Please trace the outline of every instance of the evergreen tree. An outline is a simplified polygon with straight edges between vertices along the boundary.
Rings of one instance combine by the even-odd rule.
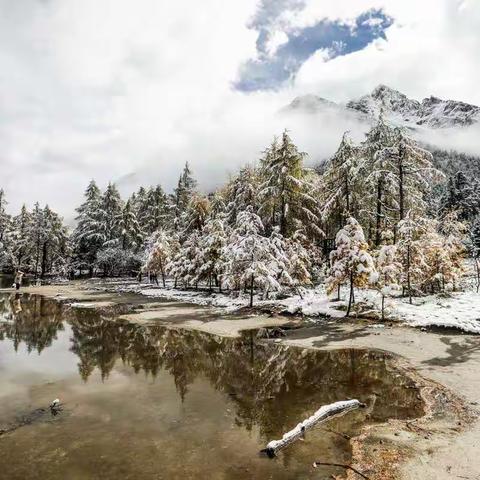
[[[406,215],[404,219],[399,222],[398,227],[398,253],[400,262],[402,265],[402,275],[401,277],[403,289],[407,291],[409,299],[409,303],[412,304],[413,285],[422,283],[426,277],[428,268],[424,250],[422,247],[422,237],[428,229],[428,221],[421,217],[416,217],[410,210]]]
[[[172,236],[164,230],[160,229],[154,232],[148,242],[146,254],[146,258],[143,269],[146,271],[161,272],[162,277],[163,287],[166,287],[166,267],[173,253]]]
[[[473,221],[470,226],[468,233],[469,237],[469,247],[470,253],[474,263],[474,268],[476,284],[476,290],[478,294],[480,287],[480,215],[478,215]]]
[[[3,245],[6,239],[6,233],[10,227],[11,219],[9,215],[7,214],[6,210],[7,202],[5,198],[5,194],[3,189],[0,189],[0,245]]]
[[[227,186],[227,204],[226,208],[228,221],[230,225],[235,225],[236,220],[239,212],[243,211],[250,206],[256,208],[259,184],[258,183],[258,175],[254,168],[250,166],[246,166],[241,168],[238,174],[231,180]]]
[[[114,183],[109,183],[106,190],[102,196],[100,209],[101,213],[101,223],[104,233],[104,246],[112,246],[118,244],[120,236],[119,225],[123,209],[123,203],[117,188]]]
[[[40,263],[42,251],[42,246],[44,242],[45,238],[44,212],[40,207],[39,203],[36,202],[33,209],[32,214],[31,231],[30,229],[29,235],[31,239],[33,247],[33,252],[32,264],[35,278],[36,280],[40,271]]]
[[[155,188],[151,188],[148,192],[147,197],[146,220],[145,221],[144,230],[147,234],[151,234],[160,228],[165,225],[166,220],[168,213],[167,198],[161,186],[157,185]]]
[[[322,177],[321,189],[322,203],[322,219],[329,219],[335,232],[341,224],[342,226],[345,219],[349,217],[358,215],[358,207],[362,200],[361,180],[359,177],[359,172],[361,167],[360,148],[354,144],[345,132],[339,147],[329,163]]]
[[[189,287],[193,283],[196,287],[198,283],[198,274],[202,265],[201,263],[200,246],[200,236],[198,230],[193,230],[185,240],[180,245],[178,249],[169,262],[166,267],[166,272],[174,277],[176,286],[178,281],[182,282],[184,287]]]
[[[225,276],[227,285],[233,289],[248,288],[250,292],[250,306],[253,306],[254,288],[258,287],[264,292],[282,290],[278,279],[278,268],[277,261],[274,255],[270,239],[264,236],[264,228],[260,217],[254,213],[252,207],[248,207],[245,211],[239,213],[236,224],[229,242],[224,248],[224,255],[226,259],[225,268]]]
[[[206,280],[211,289],[215,283],[221,291],[222,284],[222,279],[224,264],[224,259],[222,253],[224,248],[228,241],[229,231],[225,218],[225,214],[220,213],[214,216],[210,216],[203,227],[202,234],[199,245],[200,267],[196,279],[198,281]]]
[[[12,221],[10,215],[7,214],[6,209],[7,202],[5,196],[3,189],[0,189],[0,268],[4,265],[10,261],[10,257],[9,253],[11,249],[11,245],[9,245],[9,238],[8,233],[11,228],[11,223]]]
[[[350,314],[352,305],[354,301],[354,287],[363,288],[370,284],[375,283],[378,277],[373,260],[368,250],[368,245],[365,240],[364,232],[358,221],[351,216],[342,230],[338,232],[336,236],[336,250],[332,251],[330,256],[331,264],[329,275],[326,281],[327,285],[327,291],[331,293],[345,282],[349,282],[350,291],[347,312],[348,317]]]
[[[441,213],[446,214],[456,211],[460,220],[468,221],[471,220],[480,213],[480,183],[478,179],[469,180],[464,172],[460,171],[449,177],[444,195],[441,202]]]
[[[417,215],[424,215],[428,207],[426,198],[433,185],[444,176],[434,168],[432,154],[418,146],[416,142],[407,135],[406,131],[400,128],[393,128],[386,124],[380,116],[379,121],[367,135],[366,139],[361,146],[364,158],[363,173],[367,187],[364,208],[368,215],[374,235],[372,239],[376,246],[380,244],[383,229],[392,229],[396,232],[396,224],[404,219],[407,211],[411,211]]]
[[[103,224],[102,197],[101,193],[93,179],[89,184],[85,192],[85,201],[76,209],[77,215],[77,225],[73,233],[72,237],[74,252],[75,262],[78,268],[87,268],[92,277],[97,253],[106,241],[105,229]]]
[[[174,191],[173,199],[172,199],[174,219],[174,227],[176,231],[181,231],[186,227],[182,222],[183,218],[191,199],[196,190],[197,183],[192,174],[188,162],[186,162],[182,173],[179,178],[177,186]]]
[[[30,235],[32,230],[32,217],[25,205],[23,205],[19,214],[13,218],[13,223],[11,232],[8,233],[9,241],[8,240],[9,249],[8,254],[11,259],[11,263],[14,270],[20,270],[24,271],[29,269],[30,265],[31,256],[33,248],[33,242]]]
[[[288,238],[294,231],[296,221],[300,221],[312,236],[322,236],[323,233],[319,226],[320,221],[319,214],[319,206],[318,202],[312,193],[313,185],[308,179],[307,171],[302,164],[306,154],[299,151],[285,130],[280,143],[275,140],[270,148],[266,152],[261,164],[261,173],[262,182],[260,186],[260,213],[269,231],[278,226],[282,235]]]
[[[380,248],[376,257],[376,269],[378,273],[378,277],[377,288],[379,289],[381,296],[381,309],[382,321],[385,321],[385,298],[392,295],[392,293],[398,290],[400,281],[401,270],[402,266],[398,260],[397,255],[397,245],[390,243],[393,239],[393,233],[390,231],[384,231],[382,238],[384,243]]]
[[[136,252],[143,243],[143,233],[141,229],[135,213],[132,206],[131,200],[129,199],[123,208],[118,224],[120,239],[120,243],[123,250],[131,249]]]
[[[182,216],[181,221],[183,228],[181,232],[181,236],[187,236],[194,231],[200,231],[202,230],[210,211],[210,203],[207,198],[197,195],[193,195],[185,211]]]
[[[301,298],[302,295],[300,287],[311,285],[312,283],[311,271],[313,262],[312,255],[314,248],[308,240],[302,229],[298,229],[287,242],[286,249],[286,253],[289,265],[289,274],[293,284]]]

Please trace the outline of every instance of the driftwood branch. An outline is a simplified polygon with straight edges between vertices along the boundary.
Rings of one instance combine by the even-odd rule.
[[[317,469],[317,466],[331,466],[338,467],[353,471],[355,473],[363,478],[367,480],[371,480],[367,476],[362,473],[354,468],[354,467],[347,465],[333,463],[323,462],[317,462],[317,461],[313,463],[313,467]]]
[[[328,405],[323,406],[315,412],[312,416],[300,423],[293,429],[283,435],[282,439],[270,441],[265,448],[261,452],[266,454],[271,458],[275,456],[277,451],[303,436],[307,430],[318,424],[326,421],[333,417],[339,416],[356,409],[360,407],[364,407],[366,406],[357,400],[349,400],[345,401],[341,401]]]

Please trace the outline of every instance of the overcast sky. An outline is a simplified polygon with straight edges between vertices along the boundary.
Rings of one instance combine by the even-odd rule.
[[[102,188],[110,180],[118,184],[125,195],[142,184],[161,183],[167,191],[172,188],[184,163],[187,159],[205,192],[220,183],[241,164],[257,160],[262,149],[287,126],[300,147],[310,154],[310,163],[330,154],[347,126],[318,121],[290,122],[276,112],[299,94],[314,93],[339,102],[367,93],[382,82],[418,100],[430,95],[461,100],[480,105],[480,0],[49,0],[0,0],[0,184],[6,191],[13,214],[25,201],[30,207],[35,200],[48,204],[70,219],[89,180],[94,177]]]

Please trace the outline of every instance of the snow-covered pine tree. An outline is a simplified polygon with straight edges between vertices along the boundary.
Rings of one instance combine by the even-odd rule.
[[[397,257],[397,245],[393,244],[393,232],[387,230],[383,232],[382,237],[383,244],[380,247],[376,256],[376,268],[378,275],[377,287],[381,295],[381,309],[382,321],[385,321],[385,298],[390,296],[399,289],[400,280],[401,276],[402,266]]]
[[[166,224],[166,221],[168,214],[167,198],[161,186],[157,185],[156,187],[148,190],[147,195],[147,202],[145,214],[146,214],[142,228],[147,234],[151,234]]]
[[[200,243],[200,235],[198,230],[193,230],[183,242],[175,253],[166,267],[166,272],[174,278],[176,287],[178,280],[182,282],[184,287],[188,287],[193,284],[196,288],[198,285],[198,275],[202,266],[201,260]]]
[[[174,191],[173,197],[171,201],[173,208],[174,226],[176,231],[183,231],[185,225],[181,222],[192,197],[196,191],[197,183],[192,174],[188,163],[187,161],[179,178],[177,186]]]
[[[226,201],[226,194],[225,187],[219,190],[209,194],[207,198],[208,198],[209,202],[209,218],[215,218],[222,217],[225,221],[226,210],[227,206]]]
[[[472,221],[468,232],[469,240],[469,248],[470,254],[473,260],[474,266],[476,290],[478,294],[480,287],[480,214]]]
[[[331,267],[326,281],[327,289],[329,295],[340,286],[348,281],[350,290],[347,312],[348,317],[350,314],[352,305],[354,301],[354,288],[364,288],[368,285],[376,282],[378,277],[373,260],[369,252],[362,227],[353,217],[349,217],[344,227],[336,234],[336,249],[330,253]]]
[[[241,168],[239,172],[228,184],[226,190],[226,208],[228,221],[231,226],[235,225],[238,214],[249,206],[256,207],[257,201],[259,184],[258,183],[258,176],[256,170],[252,167],[248,165]]]
[[[11,224],[12,220],[10,216],[6,211],[6,207],[7,203],[3,189],[0,189],[0,269],[4,265],[10,261],[9,255],[10,247],[8,240],[8,233],[11,228]]]
[[[66,275],[70,266],[72,249],[70,240],[67,228],[63,224],[63,219],[57,213],[53,211],[46,205],[44,212],[45,223],[48,229],[46,233],[45,240],[42,251],[42,268],[41,273],[42,277],[49,273]]]
[[[115,184],[109,183],[101,199],[101,223],[104,231],[105,241],[104,246],[110,246],[117,245],[120,239],[119,223],[122,213],[123,207],[123,203],[117,188]]]
[[[413,138],[409,136],[406,130],[398,127],[394,130],[397,137],[395,146],[395,150],[391,152],[393,169],[389,176],[395,185],[398,208],[398,221],[403,220],[408,211],[414,212],[418,215],[424,215],[427,209],[426,198],[431,191],[432,187],[437,184],[445,178],[444,174],[434,167],[432,154],[419,146]]]
[[[353,143],[345,131],[338,149],[328,163],[321,180],[321,189],[322,206],[321,211],[323,220],[326,221],[331,230],[337,231],[340,226],[344,224],[345,219],[349,217],[358,215],[358,206],[360,203],[362,193],[361,182],[358,175],[361,167],[360,156],[360,148]]]
[[[33,242],[30,235],[32,231],[32,217],[25,205],[23,205],[19,214],[13,218],[12,227],[8,234],[8,243],[9,247],[8,254],[11,259],[11,265],[14,270],[20,270],[24,271],[29,269],[33,247]]]
[[[280,142],[274,141],[266,151],[261,161],[260,175],[261,181],[259,198],[260,202],[259,212],[270,232],[277,225],[282,235],[287,238],[294,232],[295,222],[301,221],[312,238],[324,236],[320,226],[320,210],[319,203],[313,190],[314,186],[308,177],[308,173],[302,164],[306,154],[299,151],[288,135],[287,131],[284,131]]]
[[[292,270],[291,260],[287,253],[288,251],[287,240],[281,235],[279,227],[275,227],[270,236],[270,242],[271,251],[275,264],[275,269],[277,270],[276,279],[281,285],[285,285],[289,287],[294,287],[296,283],[290,274]]]
[[[33,256],[32,260],[33,268],[34,275],[36,280],[40,272],[40,263],[42,250],[42,246],[45,238],[46,232],[44,222],[44,213],[40,206],[38,202],[36,202],[33,209],[32,214],[32,220],[30,226],[30,230],[29,235],[31,239],[32,243]]]
[[[224,260],[222,256],[223,249],[227,243],[229,236],[229,229],[225,218],[225,214],[218,213],[215,215],[210,215],[203,228],[199,244],[200,265],[197,276],[196,281],[201,281],[206,280],[211,290],[215,283],[221,291],[222,285],[222,277],[224,264]]]
[[[469,180],[463,171],[458,171],[456,174],[449,177],[443,198],[441,200],[441,213],[446,214],[454,211],[458,212],[459,219],[465,221],[471,220],[480,213],[480,182],[476,179]]]
[[[90,277],[93,276],[96,257],[98,251],[106,241],[105,231],[103,223],[102,204],[102,198],[100,190],[93,179],[89,184],[84,194],[85,200],[76,210],[77,214],[77,225],[72,235],[72,239],[74,252],[74,260],[76,267],[81,270],[84,268],[88,269]]]
[[[362,150],[365,159],[364,166],[366,178],[367,193],[365,209],[369,214],[374,232],[374,245],[380,245],[382,229],[396,229],[396,224],[404,219],[407,211],[411,211],[417,215],[424,215],[428,207],[426,199],[433,185],[443,178],[443,174],[434,168],[432,154],[420,147],[407,133],[404,129],[390,127],[380,118],[376,126],[367,134],[367,138],[362,144]]]
[[[148,193],[149,193],[145,187],[141,186],[137,191],[132,194],[130,198],[132,207],[136,215],[139,222],[141,228],[144,233],[150,234],[154,232],[149,232],[148,224],[149,218],[148,212],[149,208],[148,201]]]
[[[163,229],[159,229],[150,236],[148,243],[146,253],[146,259],[142,270],[156,272],[160,271],[162,278],[163,287],[166,287],[166,267],[173,253],[173,248],[172,235]]]
[[[181,218],[181,223],[184,229],[180,232],[182,237],[188,236],[191,232],[202,230],[208,216],[210,209],[210,203],[208,198],[194,194],[191,198],[187,207]]]
[[[123,208],[118,224],[120,239],[120,244],[123,250],[131,249],[134,251],[138,251],[143,242],[144,233],[142,232],[130,199],[129,198]]]
[[[7,214],[6,210],[7,202],[5,196],[4,190],[0,188],[0,245],[4,245],[6,233],[9,228],[11,220],[10,215]]]
[[[253,306],[254,288],[259,287],[263,292],[272,291],[279,291],[281,287],[277,279],[277,264],[273,254],[270,239],[263,236],[264,228],[260,218],[250,205],[239,214],[229,242],[224,248],[226,284],[232,289],[248,288],[250,295],[250,306]]]
[[[404,292],[407,291],[409,299],[409,303],[412,304],[412,295],[414,285],[420,284],[425,280],[428,269],[424,248],[425,237],[422,238],[428,228],[428,220],[422,217],[417,217],[413,212],[409,211],[403,220],[398,223],[398,257],[402,267],[402,274],[401,279]]]
[[[397,139],[396,130],[385,121],[381,112],[377,122],[367,134],[365,140],[360,147],[361,165],[360,174],[364,180],[365,188],[363,192],[362,213],[366,213],[367,217],[364,222],[368,226],[369,240],[376,245],[380,244],[382,229],[387,228],[393,228],[391,217],[388,213],[394,211],[390,203],[395,198],[392,181],[387,177],[391,169],[387,166],[390,156],[390,152],[394,149]]]
[[[312,280],[311,271],[313,263],[312,252],[315,251],[312,244],[308,240],[302,228],[298,228],[294,233],[287,241],[286,246],[286,255],[288,259],[289,267],[289,275],[293,282],[293,285],[300,297],[303,298],[302,294],[301,287],[312,285]]]
[[[459,220],[459,216],[457,212],[451,212],[443,217],[439,223],[438,229],[442,237],[442,249],[445,260],[439,271],[442,277],[442,290],[446,285],[455,290],[461,276],[464,272],[464,261],[466,252],[465,245],[467,227],[465,223]]]

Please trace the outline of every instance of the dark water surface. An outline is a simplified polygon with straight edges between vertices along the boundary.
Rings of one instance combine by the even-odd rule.
[[[12,480],[169,479],[326,479],[343,471],[335,468],[312,469],[313,460],[348,464],[350,457],[349,442],[339,433],[351,435],[367,422],[380,422],[392,417],[403,418],[420,416],[423,407],[410,380],[399,374],[382,353],[356,350],[317,352],[258,342],[251,333],[239,339],[226,339],[202,333],[136,325],[105,317],[91,310],[73,309],[39,296],[0,294],[0,429],[12,427],[37,408],[46,407],[57,396],[64,404],[64,410],[54,417],[47,411],[32,423],[0,436],[0,478]],[[324,404],[355,397],[368,404],[368,408],[350,413],[308,432],[305,441],[299,441],[285,449],[273,460],[257,455],[269,440],[277,439]]]

